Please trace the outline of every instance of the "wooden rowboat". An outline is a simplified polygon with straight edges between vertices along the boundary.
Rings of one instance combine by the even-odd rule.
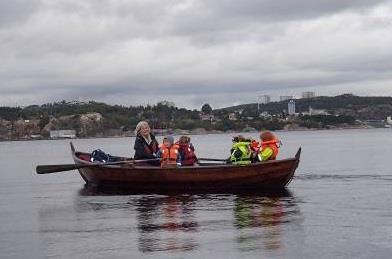
[[[91,167],[93,163],[89,161],[90,153],[77,152],[71,142],[72,155],[76,165],[80,166],[79,171],[80,175],[89,186],[123,188],[137,192],[182,191],[221,191],[244,190],[259,190],[282,188],[286,186],[292,179],[300,161],[301,148],[299,148],[294,158],[254,163],[244,166],[220,164],[210,164],[206,163],[198,166],[184,166],[172,168],[163,168],[155,166],[143,165],[132,163]],[[121,158],[130,160],[130,158]]]

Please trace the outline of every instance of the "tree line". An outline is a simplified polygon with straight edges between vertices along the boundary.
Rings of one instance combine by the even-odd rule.
[[[103,131],[110,129],[120,129],[124,131],[132,131],[140,120],[147,120],[153,129],[179,129],[190,130],[201,128],[208,130],[227,131],[231,130],[238,131],[257,129],[256,130],[266,129],[273,130],[283,129],[292,125],[308,128],[327,128],[342,125],[355,125],[360,120],[381,120],[392,115],[392,97],[362,97],[351,95],[328,97],[323,96],[312,98],[295,100],[298,116],[293,117],[286,114],[288,101],[274,102],[263,104],[253,103],[219,109],[213,109],[210,104],[204,104],[200,110],[195,109],[191,110],[170,105],[166,102],[160,102],[154,105],[136,106],[111,105],[95,101],[85,102],[70,102],[64,101],[39,105],[32,105],[24,107],[0,107],[0,120],[12,121],[23,120],[39,120],[39,127],[44,128],[52,118],[58,118],[64,116],[72,116],[76,119],[86,113],[100,113],[103,118],[101,127]],[[314,109],[321,109],[327,113],[323,115],[314,115],[306,114],[310,107]],[[269,115],[260,117],[260,113]],[[72,129],[72,123],[68,126]]]

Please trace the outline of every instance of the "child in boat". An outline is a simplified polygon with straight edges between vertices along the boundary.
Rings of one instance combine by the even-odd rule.
[[[178,149],[180,157],[181,165],[184,166],[192,166],[196,164],[197,162],[197,158],[195,154],[195,150],[194,147],[190,141],[190,137],[186,136],[181,136],[176,144],[178,145],[179,149]]]
[[[250,139],[250,144],[249,144],[251,151],[251,161],[252,163],[259,162],[258,157],[259,150],[260,146],[260,143],[257,141],[251,138]]]
[[[160,157],[161,155],[161,151],[163,148],[163,147],[167,145],[167,140],[168,142],[167,136],[165,136],[162,141],[162,144],[159,144],[159,149],[157,153],[157,156]]]
[[[161,159],[161,167],[174,167],[180,165],[181,165],[180,160],[178,149],[179,148],[177,144],[174,144],[174,140],[173,136],[168,136],[164,137],[163,142],[158,153],[158,157],[162,158]]]
[[[232,141],[233,143],[232,145],[230,158],[230,163],[238,165],[246,165],[251,163],[251,158],[252,152],[250,144],[251,144],[251,140],[247,139],[241,135],[240,135],[233,137]]]
[[[260,133],[261,146],[260,146],[257,157],[259,162],[260,161],[275,160],[279,152],[279,150],[281,143],[274,134],[269,131],[265,131],[265,132]]]

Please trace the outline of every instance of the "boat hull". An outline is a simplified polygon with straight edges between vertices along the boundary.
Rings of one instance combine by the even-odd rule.
[[[212,190],[216,191],[231,190],[246,190],[253,189],[258,190],[285,187],[291,180],[298,165],[301,151],[300,148],[295,157],[282,160],[269,161],[242,166],[230,165],[216,165],[188,166],[173,168],[163,168],[151,166],[140,166],[136,164],[115,165],[111,165],[99,167],[86,167],[78,169],[80,174],[88,185],[131,189],[135,191],[201,191]],[[77,165],[87,165],[92,163],[80,158],[89,154],[73,151],[73,159]]]

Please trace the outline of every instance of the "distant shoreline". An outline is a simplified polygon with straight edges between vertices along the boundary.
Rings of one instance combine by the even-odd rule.
[[[87,137],[65,138],[50,138],[28,139],[14,139],[10,140],[4,139],[0,139],[0,142],[5,142],[26,141],[46,141],[50,140],[51,141],[68,140],[72,141],[72,140],[95,139],[118,138],[131,138],[137,135],[130,135],[128,136],[114,136],[92,137]],[[276,130],[272,132],[304,132],[308,131],[312,132],[317,131],[331,131],[336,130],[340,131],[349,130],[361,130],[384,129],[392,129],[388,127],[379,128],[377,127],[341,127],[337,128],[332,128],[328,129],[324,128],[320,129],[313,128],[309,129],[292,129],[286,130],[288,129]],[[174,136],[189,135],[207,135],[218,134],[216,135],[225,134],[231,134],[248,133],[253,134],[251,133],[256,133],[259,131],[229,131],[223,132],[211,131],[207,131],[204,133],[184,133],[186,132],[178,133],[173,132],[173,133],[169,134]],[[164,136],[168,134],[155,134],[155,136]]]

